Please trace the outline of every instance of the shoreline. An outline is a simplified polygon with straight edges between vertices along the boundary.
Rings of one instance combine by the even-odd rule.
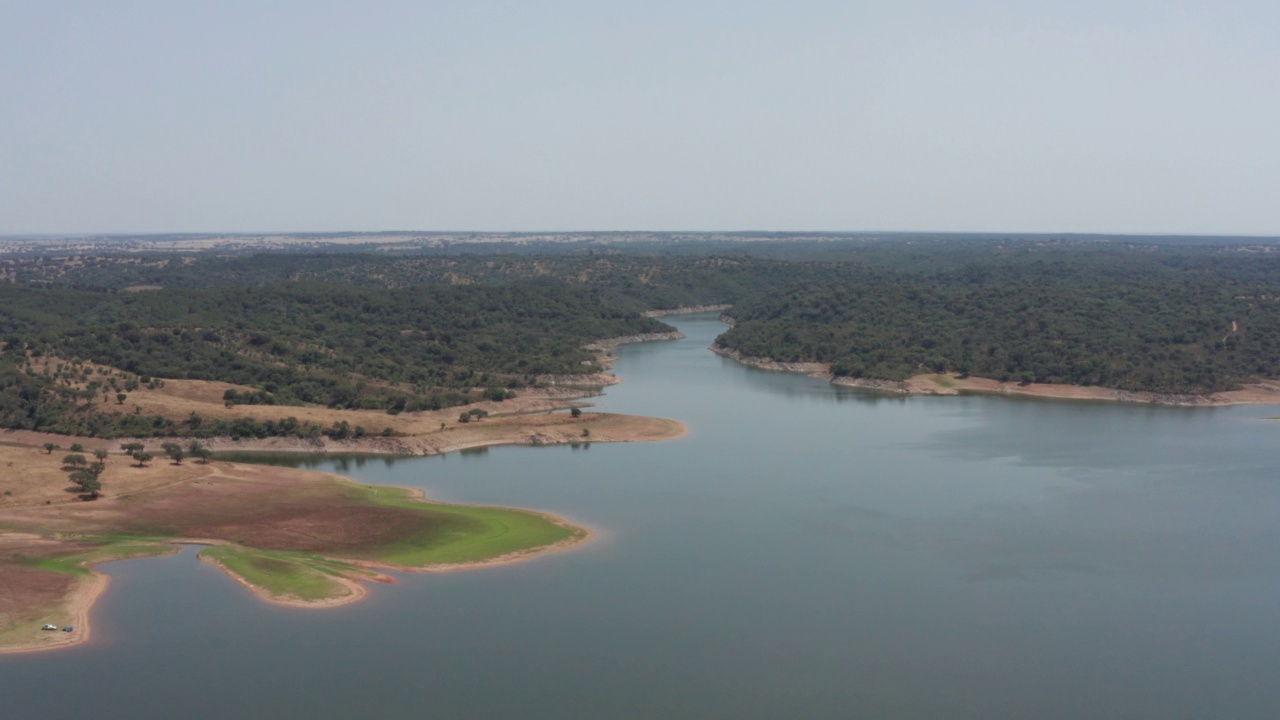
[[[915,375],[904,381],[896,381],[832,376],[829,364],[813,362],[779,362],[771,359],[746,356],[737,351],[712,344],[708,350],[746,366],[769,371],[796,373],[823,380],[835,385],[903,396],[930,395],[937,396],[986,395],[1065,400],[1135,403],[1175,407],[1223,407],[1239,405],[1280,405],[1280,381],[1263,381],[1249,384],[1240,390],[1224,391],[1202,395],[1123,390],[1094,386],[1036,383],[1027,384],[976,377],[962,377],[954,373],[926,373]]]
[[[197,555],[197,561],[212,566],[260,600],[276,605],[302,609],[329,609],[358,602],[368,596],[368,590],[363,584],[344,576],[331,576],[331,579],[349,590],[348,594],[337,597],[314,601],[308,601],[288,596],[274,594],[259,586],[255,585],[217,559],[200,551]],[[370,580],[386,582],[375,577]],[[206,544],[204,543],[185,543],[189,544]]]
[[[578,525],[550,512],[529,509],[442,502],[431,499],[422,488],[404,486],[384,485],[405,491],[407,497],[425,504],[446,505],[453,507],[500,507],[536,516],[572,532],[570,536],[550,544],[513,551],[484,560],[453,563],[441,563],[415,567],[377,561],[321,556],[339,562],[348,563],[354,567],[370,571],[371,575],[364,581],[345,576],[330,576],[352,592],[336,598],[312,601],[271,593],[264,588],[253,584],[218,560],[201,552],[197,556],[198,560],[213,566],[261,600],[276,605],[294,608],[323,610],[358,603],[370,593],[365,583],[396,584],[395,578],[380,571],[412,573],[441,573],[481,569],[514,564],[544,555],[563,552],[586,544],[598,538],[598,531],[582,525]],[[170,542],[179,545],[223,546],[236,547],[234,543],[205,539],[177,539]],[[343,482],[357,484],[353,479],[339,474],[312,470]]]
[[[482,560],[414,566],[317,553],[322,557],[367,573],[363,578],[346,575],[329,575],[330,579],[349,590],[344,595],[316,600],[309,600],[274,593],[251,582],[216,558],[199,550],[196,559],[213,567],[261,601],[284,607],[309,610],[324,610],[358,603],[370,594],[368,583],[395,584],[397,580],[386,572],[421,573],[440,573],[482,569],[516,564],[541,556],[575,549],[597,539],[599,532],[546,511],[462,503],[452,503],[433,500],[421,488],[392,485],[384,485],[404,492],[408,498],[426,505],[495,508],[533,515],[570,532],[570,536],[545,545],[516,550]],[[0,655],[14,655],[57,650],[85,644],[92,639],[92,610],[110,584],[110,575],[97,569],[102,564],[139,556],[126,554],[118,557],[105,556],[84,566],[89,572],[66,597],[63,607],[71,620],[66,624],[75,627],[74,633],[64,633],[60,630],[49,640],[44,639],[55,631],[43,631],[38,640],[0,647]],[[207,538],[176,537],[155,542],[156,552],[149,557],[175,555],[188,546],[257,549],[220,539]],[[352,485],[363,485],[353,479],[336,473],[307,470],[305,472]]]
[[[56,632],[63,637],[55,641],[40,641],[24,644],[0,646],[0,655],[34,653],[68,648],[88,643],[92,637],[92,612],[97,602],[110,586],[110,576],[97,569],[99,565],[139,557],[131,554],[118,557],[104,557],[84,566],[89,573],[70,594],[65,606],[71,618],[70,626],[74,628],[74,633]],[[160,557],[176,554],[182,548],[165,544],[156,544],[157,553],[145,557]],[[41,631],[51,633],[55,631]]]
[[[716,312],[723,312],[731,308],[731,304],[726,303],[722,304],[712,304],[689,306],[682,306],[674,308],[651,310],[641,313],[643,316],[653,318],[701,313]]]
[[[118,447],[121,443],[140,442],[149,447],[166,442],[187,442],[196,439],[213,452],[256,452],[331,455],[366,455],[372,457],[426,457],[484,447],[513,446],[540,446],[585,443],[655,442],[682,438],[689,433],[687,426],[677,420],[644,416],[584,412],[578,420],[578,426],[594,421],[619,422],[635,421],[653,426],[665,426],[663,431],[653,436],[623,430],[615,434],[593,435],[588,438],[551,433],[557,426],[545,427],[538,424],[499,423],[492,420],[476,422],[472,429],[483,431],[496,427],[509,432],[494,431],[490,438],[460,438],[452,442],[456,436],[444,436],[440,433],[394,437],[370,436],[365,438],[337,440],[322,436],[318,438],[278,437],[233,439],[228,436],[197,438],[178,436],[109,439],[9,429],[0,430],[0,444],[38,448],[45,442],[55,442],[66,448],[77,442],[88,448],[104,446],[114,455],[119,455]],[[535,412],[529,416],[549,416],[552,412]]]
[[[110,576],[89,567],[90,575],[72,594],[67,606],[72,618],[73,633],[64,633],[60,630],[56,631],[66,639],[54,641],[5,646],[0,647],[0,655],[34,653],[69,648],[87,643],[92,638],[91,610],[110,584]]]
[[[628,415],[583,412],[577,419],[562,411],[583,406],[577,393],[572,397],[546,398],[547,406],[530,412],[490,418],[423,434],[338,440],[327,438],[200,439],[212,451],[274,452],[314,454],[366,454],[374,456],[417,456],[442,454],[474,448],[507,445],[536,446],[601,442],[646,442],[681,438],[689,433],[687,426],[677,420]],[[357,603],[370,594],[365,582],[395,583],[395,578],[381,571],[428,573],[451,572],[503,566],[581,547],[597,537],[597,531],[545,511],[516,508],[502,508],[534,515],[569,531],[569,536],[543,546],[519,549],[483,560],[412,567],[372,561],[333,558],[370,573],[367,580],[342,575],[332,578],[350,592],[339,597],[312,601],[278,595],[254,584],[214,558],[200,552],[197,560],[206,562],[265,602],[292,608],[325,609]],[[76,632],[56,638],[0,647],[2,656],[67,648],[91,641],[91,611],[110,583],[109,575],[95,569],[98,565],[122,558],[105,557],[88,566],[89,576],[69,593],[64,605]],[[77,441],[90,449],[105,446],[114,457],[121,442],[139,441],[149,445],[178,441],[185,443],[191,438],[90,438],[8,429],[0,432],[0,444],[37,448],[49,441],[68,447]],[[612,365],[612,350],[624,344],[684,338],[678,331],[605,339],[589,346],[606,369]],[[160,554],[177,553],[183,545],[233,545],[219,541],[176,538],[157,544]],[[431,504],[460,505],[433,501],[420,488],[391,486],[408,493],[411,498]],[[342,474],[320,472],[347,483],[359,484]],[[600,373],[590,379],[606,378],[619,383],[615,375]]]

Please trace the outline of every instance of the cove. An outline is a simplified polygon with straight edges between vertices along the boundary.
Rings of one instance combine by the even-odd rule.
[[[55,653],[0,657],[0,694],[10,717],[255,718],[305,717],[740,718],[815,717],[976,718],[1264,718],[1280,703],[1274,668],[1280,666],[1280,482],[1274,407],[1194,409],[980,397],[879,397],[806,378],[745,368],[704,349],[724,326],[708,315],[670,318],[687,339],[621,347],[615,370],[624,381],[598,400],[603,410],[679,419],[691,432],[670,442],[537,448],[507,447],[431,458],[327,460],[319,466],[366,482],[423,488],[434,499],[546,510],[598,531],[596,539],[578,549],[496,569],[404,576],[355,605],[316,612],[269,606],[194,559],[194,553],[104,565],[113,582],[95,612],[93,642]]]

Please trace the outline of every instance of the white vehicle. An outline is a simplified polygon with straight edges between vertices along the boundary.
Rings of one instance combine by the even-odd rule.
[[[42,630],[49,631],[55,631],[59,629],[58,626],[50,624],[45,624],[42,626]]]

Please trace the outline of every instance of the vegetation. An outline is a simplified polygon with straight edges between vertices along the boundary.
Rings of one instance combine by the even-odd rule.
[[[533,548],[543,547],[577,536],[581,531],[557,524],[536,513],[496,507],[425,503],[413,497],[408,490],[384,487],[355,486],[350,489],[351,501],[419,512],[423,520],[420,532],[406,534],[395,541],[348,552],[337,556],[411,567],[480,562]]]
[[[896,380],[921,372],[951,371],[1008,380],[1097,385],[1121,389],[1187,393],[1218,391],[1261,377],[1280,378],[1280,254],[1251,246],[1083,242],[1072,238],[896,237],[885,241],[817,235],[798,240],[760,233],[731,243],[694,235],[624,243],[590,242],[537,245],[502,254],[490,246],[395,256],[360,253],[6,258],[2,265],[11,281],[0,285],[0,426],[91,436],[353,437],[364,432],[339,423],[327,428],[296,420],[147,416],[123,403],[138,387],[161,388],[166,377],[236,384],[223,395],[224,405],[310,405],[400,413],[441,409],[482,399],[497,400],[553,375],[587,374],[599,370],[582,345],[595,339],[667,330],[640,310],[729,303],[735,324],[717,343],[749,356],[830,363],[837,375]]]
[[[322,405],[340,409],[375,409],[393,413],[438,409],[483,399],[506,399],[513,388],[538,383],[541,375],[594,373],[593,356],[580,347],[597,338],[663,330],[665,326],[631,311],[602,305],[586,290],[561,285],[467,288],[355,289],[334,285],[307,284],[259,288],[234,288],[130,294],[43,287],[0,286],[0,332],[6,347],[0,358],[0,426],[93,436],[226,435],[240,437],[344,435],[343,429],[309,426],[296,421],[216,420],[193,417],[183,420],[88,408],[88,399],[144,384],[158,388],[162,377],[221,381],[258,389],[226,392],[224,404]],[[46,358],[72,359],[51,372]],[[93,373],[106,367],[105,377]]]
[[[1280,276],[1247,281],[1222,269],[1178,272],[1140,264],[1102,269],[1083,264],[1033,264],[1000,268],[973,267],[924,277],[901,274],[868,275],[859,282],[808,283],[738,304],[730,313],[737,323],[717,343],[747,355],[783,361],[829,362],[835,375],[900,380],[917,373],[950,371],[1002,380],[1103,386],[1120,389],[1178,393],[1200,393],[1231,389],[1251,378],[1280,376]]]
[[[232,546],[220,546],[204,549],[201,554],[226,568],[252,586],[260,588],[272,596],[314,602],[350,595],[350,590],[338,578],[359,574],[372,575],[349,564],[330,560],[315,554],[283,551],[264,551]]]

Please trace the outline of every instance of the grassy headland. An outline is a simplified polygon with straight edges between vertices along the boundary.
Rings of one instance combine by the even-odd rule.
[[[92,568],[105,561],[173,552],[174,543],[206,544],[201,556],[264,598],[289,605],[328,606],[357,600],[365,594],[362,582],[390,580],[381,570],[438,571],[510,561],[574,545],[588,536],[586,531],[545,514],[520,510],[434,503],[407,489],[360,485],[335,475],[304,470],[223,462],[138,465],[119,455],[108,458],[102,479],[109,492],[99,500],[85,503],[67,480],[58,457],[32,447],[0,446],[0,467],[14,469],[0,492],[0,651],[33,650],[81,642],[89,637],[88,610],[106,578]],[[39,630],[44,623],[76,628],[70,633]]]

